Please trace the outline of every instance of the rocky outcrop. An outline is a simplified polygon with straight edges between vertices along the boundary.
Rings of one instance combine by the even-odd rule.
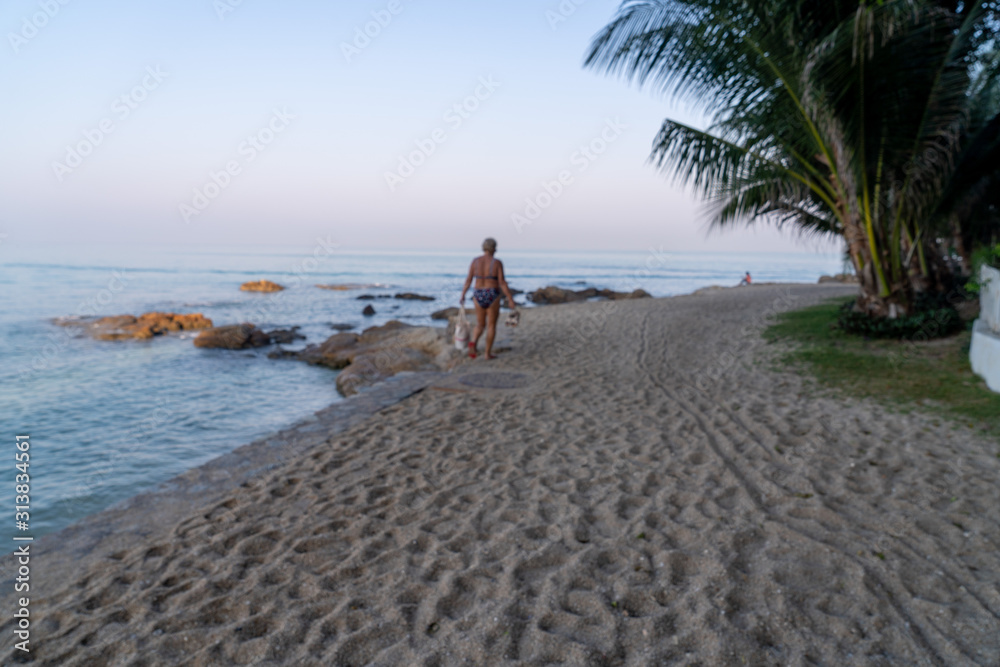
[[[298,333],[299,326],[294,326],[289,329],[278,329],[267,332],[267,335],[270,337],[272,344],[291,344],[298,340],[306,340],[305,336]]]
[[[149,312],[137,317],[130,315],[109,316],[91,320],[60,320],[56,323],[62,326],[79,326],[84,333],[98,340],[148,339],[171,332],[175,332],[206,329],[213,326],[213,322],[200,313],[184,314],[157,312]]]
[[[270,281],[261,279],[262,280],[243,283],[240,287],[241,291],[264,292],[275,292],[284,290],[285,287]]]
[[[430,316],[432,320],[447,320],[459,314],[459,308],[455,307],[452,307],[433,312]]]
[[[266,332],[249,323],[215,327],[202,332],[194,341],[195,346],[201,348],[211,348],[235,350],[266,346],[273,344],[286,344],[306,338],[297,333],[298,327],[282,330],[274,330]]]
[[[527,294],[529,300],[538,305],[551,305],[586,300],[592,298],[603,298],[613,300],[641,298],[649,298],[650,294],[641,289],[637,289],[632,292],[617,292],[607,289],[590,288],[578,291],[560,288],[555,286],[548,286]]]
[[[375,316],[376,312],[373,306],[369,304],[362,310],[362,315],[367,316]]]
[[[277,358],[291,358],[340,371],[335,382],[339,392],[345,397],[399,372],[445,370],[460,362],[462,355],[449,344],[445,330],[432,327],[416,327],[394,320],[382,326],[368,328],[360,334],[338,332],[319,345],[310,345],[300,352],[275,353],[269,356]]]
[[[859,281],[856,275],[852,274],[841,273],[830,276],[831,275],[823,275],[818,280],[818,284],[832,283],[853,284],[857,284]]]
[[[339,331],[348,331],[352,329],[356,328],[356,325],[351,323],[332,323],[329,328]]]

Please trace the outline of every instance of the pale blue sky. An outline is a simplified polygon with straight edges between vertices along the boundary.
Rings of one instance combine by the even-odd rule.
[[[95,243],[307,243],[316,236],[332,234],[347,248],[474,248],[488,234],[510,249],[809,250],[817,243],[798,243],[769,229],[706,235],[698,203],[646,164],[650,144],[664,115],[699,122],[691,110],[580,68],[588,40],[610,19],[618,3],[605,0],[564,1],[565,20],[552,24],[560,9],[558,0],[465,3],[424,0],[345,2],[250,0],[184,0],[139,2],[118,0],[7,0],[0,11],[0,83],[9,101],[0,111],[4,160],[0,164],[0,230],[9,241]],[[348,58],[343,50],[373,19],[373,11],[387,24]],[[532,213],[526,199],[548,206],[530,223],[515,227],[511,215]],[[399,156],[421,163],[410,173]],[[600,155],[579,152],[591,142]],[[433,153],[412,155],[421,144]]]

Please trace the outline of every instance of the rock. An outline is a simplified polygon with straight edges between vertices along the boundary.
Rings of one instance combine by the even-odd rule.
[[[273,282],[266,280],[245,282],[239,287],[242,291],[265,292],[273,292],[285,290],[285,287]]]
[[[459,314],[459,308],[455,307],[451,307],[433,312],[430,316],[432,320],[447,320],[454,316]]]
[[[102,317],[92,322],[94,327],[121,329],[133,325],[137,322],[137,318],[131,315],[122,315],[118,316],[112,316]]]
[[[367,316],[372,316],[376,314],[375,310],[371,304],[369,304],[362,310],[362,315]]]
[[[298,353],[292,353],[297,359],[315,365],[322,365],[337,370],[346,367],[350,362],[352,355],[346,352],[355,347],[359,340],[360,335],[352,333],[339,333],[332,336],[319,345],[310,345]]]
[[[242,323],[244,324],[215,327],[202,332],[194,341],[195,346],[201,348],[217,348],[235,350],[253,347],[254,333],[259,331],[252,323]],[[257,340],[261,340],[258,334]]]
[[[387,339],[392,337],[404,330],[415,330],[419,328],[405,323],[398,320],[391,320],[383,325],[370,327],[363,330],[359,337],[359,342],[369,345],[382,342]]]
[[[818,284],[832,283],[855,284],[859,282],[857,276],[853,274],[840,273],[832,276],[828,275],[824,275],[819,278]]]
[[[201,348],[212,348],[236,350],[267,346],[276,343],[291,343],[298,339],[305,339],[305,337],[297,333],[299,327],[283,330],[273,330],[269,332],[265,332],[250,323],[217,327],[203,331],[194,341],[195,346]]]
[[[414,293],[398,293],[393,297],[396,299],[406,300],[433,301],[437,298],[430,296],[422,295]]]
[[[266,333],[270,338],[272,344],[290,344],[297,340],[305,340],[305,336],[298,333],[299,326],[294,326],[290,329],[283,329],[273,330]]]
[[[102,317],[95,320],[73,321],[60,320],[55,323],[64,326],[80,326],[86,334],[98,340],[148,339],[170,332],[174,332],[207,329],[212,327],[212,321],[200,313],[184,314],[157,312],[149,312],[136,317],[129,315]]]
[[[558,304],[583,300],[587,297],[579,296],[577,292],[556,287],[557,286],[549,286],[536,290],[528,294],[527,298],[534,303],[541,305]]]
[[[554,286],[548,286],[527,294],[527,298],[538,305],[550,305],[584,300],[597,297],[613,300],[644,298],[652,297],[649,293],[641,289],[637,289],[631,292],[618,292],[608,289],[598,289],[593,287],[578,291],[564,289]]]
[[[652,295],[642,289],[637,289],[629,293],[621,292],[614,292],[610,290],[602,290],[601,296],[614,300],[645,298],[652,298]]]
[[[270,355],[276,358],[291,358],[341,371],[336,380],[338,391],[346,396],[399,372],[429,370],[447,370],[464,358],[449,342],[445,330],[432,327],[416,327],[394,320],[381,326],[365,329],[361,334],[337,333],[319,345],[310,345],[300,352]]]
[[[339,373],[336,379],[336,386],[341,395],[348,396],[357,393],[360,389],[385,379],[399,372],[427,370],[437,370],[430,356],[417,349],[407,347],[389,348],[369,354],[355,356],[351,364]]]
[[[356,324],[344,323],[333,323],[329,326],[333,329],[339,331],[347,331],[356,328]]]
[[[356,300],[368,300],[383,299],[387,299],[391,297],[387,294],[379,295],[363,294],[357,297],[356,296]]]

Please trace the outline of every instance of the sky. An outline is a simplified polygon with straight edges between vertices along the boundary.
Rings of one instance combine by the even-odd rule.
[[[476,247],[484,236],[494,236],[507,249],[727,251],[836,251],[838,246],[779,232],[766,225],[726,232],[708,231],[703,203],[647,163],[651,143],[664,116],[704,126],[699,110],[581,67],[588,42],[611,18],[619,3],[606,0],[512,0],[502,3],[465,3],[423,0],[341,2],[256,0],[6,0],[0,10],[0,83],[9,101],[0,110],[0,198],[0,242],[182,245],[297,244],[332,235],[344,248],[449,249]]]

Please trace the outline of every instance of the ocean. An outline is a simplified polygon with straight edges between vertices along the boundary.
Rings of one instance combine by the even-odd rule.
[[[219,325],[248,321],[266,329],[299,326],[306,344],[320,342],[334,333],[332,322],[368,327],[396,318],[415,325],[431,325],[430,312],[456,304],[473,252],[381,252],[345,251],[319,239],[314,248],[229,248],[27,247],[4,245],[0,254],[0,285],[6,297],[0,317],[0,429],[12,463],[0,496],[13,508],[15,435],[30,435],[30,530],[35,537],[56,531],[265,434],[279,430],[340,399],[334,385],[336,372],[298,362],[267,359],[270,348],[240,351],[198,349],[191,344],[196,332],[159,337],[146,341],[96,341],[80,336],[75,328],[55,326],[54,319],[160,311],[203,314]],[[651,249],[645,252],[501,252],[510,286],[527,291],[548,285],[579,289],[588,286],[626,291],[641,288],[658,297],[685,294],[708,285],[735,285],[748,270],[757,282],[815,282],[820,275],[841,272],[844,262],[837,254],[682,253]],[[434,296],[434,302],[394,300],[357,301],[359,294],[394,294],[402,291]],[[241,282],[269,279],[289,288],[273,294],[240,292]],[[372,284],[358,291],[317,290],[315,284]],[[363,318],[360,311],[371,302],[377,315]]]

